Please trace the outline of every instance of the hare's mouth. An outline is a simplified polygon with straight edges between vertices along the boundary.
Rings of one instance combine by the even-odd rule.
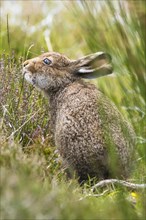
[[[24,68],[23,67],[22,74],[25,78],[26,73],[27,74],[31,74],[31,72]]]
[[[36,84],[36,77],[32,75],[32,73],[28,71],[23,71],[23,75],[26,80],[31,84],[34,85]]]

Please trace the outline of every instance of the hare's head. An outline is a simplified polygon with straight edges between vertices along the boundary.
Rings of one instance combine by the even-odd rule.
[[[76,60],[71,60],[69,59],[65,56],[61,54],[54,52],[47,52],[35,58],[31,59],[25,61],[23,65],[23,73],[26,80],[35,86],[43,90],[57,90],[62,87],[80,78],[95,78],[106,75],[112,73],[111,58],[108,54],[101,52],[94,53]]]

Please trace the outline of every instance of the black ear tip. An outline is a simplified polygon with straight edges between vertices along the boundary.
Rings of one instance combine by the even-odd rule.
[[[112,56],[108,53],[106,53],[107,58],[108,56],[109,61],[112,61]]]
[[[105,52],[97,52],[96,54],[98,58],[103,59],[108,59],[109,61],[109,63],[112,59],[111,55],[109,53]]]
[[[112,59],[111,55],[108,53],[104,53],[106,59],[110,60],[109,61],[109,63]]]
[[[114,70],[113,66],[110,66],[109,70],[109,74],[112,74]]]

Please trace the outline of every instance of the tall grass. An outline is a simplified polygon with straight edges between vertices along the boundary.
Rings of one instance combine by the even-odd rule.
[[[0,158],[1,170],[1,219],[139,219],[141,220],[145,218],[145,197],[144,190],[140,191],[132,191],[128,190],[123,187],[107,187],[93,191],[90,185],[90,181],[80,188],[76,179],[68,180],[62,166],[62,162],[52,140],[52,136],[49,119],[49,104],[39,91],[34,90],[32,86],[28,85],[24,80],[21,73],[23,59],[35,56],[43,50],[47,50],[43,32],[47,30],[49,24],[43,27],[31,34],[16,25],[11,26],[8,15],[2,26],[1,42],[0,95],[0,140],[1,154]],[[135,169],[132,174],[131,181],[136,182],[146,182],[146,150],[145,121],[146,117],[145,106],[146,83],[145,74],[145,18],[146,14],[144,1],[69,1],[61,3],[65,6],[54,18],[48,37],[52,49],[64,53],[72,58],[75,58],[88,53],[99,51],[107,51],[113,57],[114,72],[113,76],[106,77],[93,81],[117,106],[119,109],[132,124],[137,135],[137,145],[135,151],[137,155],[135,163]],[[28,21],[28,14],[25,21],[35,27],[35,19],[37,24],[44,18],[43,14],[36,20],[37,15],[35,13],[29,16],[29,22]],[[34,47],[30,46],[34,43]]]

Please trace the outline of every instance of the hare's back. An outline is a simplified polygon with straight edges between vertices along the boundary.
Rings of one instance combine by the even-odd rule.
[[[121,115],[115,105],[98,90],[93,85],[81,83],[75,83],[70,86],[64,90],[62,94],[60,94],[58,105],[58,110],[56,120],[55,141],[60,150],[61,155],[65,158],[68,158],[69,162],[70,163],[77,167],[80,167],[79,170],[84,170],[85,173],[93,173],[93,177],[97,171],[97,176],[100,176],[100,170],[103,175],[104,172],[107,173],[107,164],[109,161],[108,156],[109,148],[113,145],[120,160],[123,172],[128,173],[129,162],[131,159],[133,148],[133,142],[134,134],[131,128],[130,129],[128,124]]]

